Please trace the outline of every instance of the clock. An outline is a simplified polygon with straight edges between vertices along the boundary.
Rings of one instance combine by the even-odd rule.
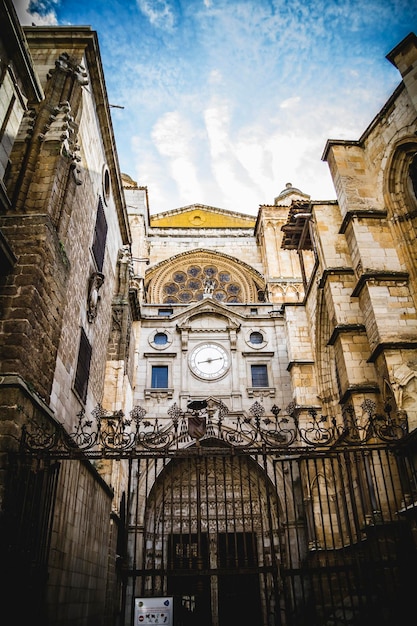
[[[229,356],[226,350],[220,345],[212,343],[204,343],[194,348],[190,355],[189,364],[192,372],[197,376],[206,380],[214,380],[223,376],[229,368],[230,362]]]

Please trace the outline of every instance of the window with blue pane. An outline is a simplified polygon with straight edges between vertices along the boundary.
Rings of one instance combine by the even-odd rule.
[[[264,340],[262,333],[258,332],[252,332],[250,335],[250,342],[253,344],[262,344]]]
[[[168,366],[162,365],[163,366],[157,365],[159,366],[152,366],[152,372],[151,387],[154,388],[164,388],[164,389],[168,388]]]
[[[156,333],[154,337],[154,343],[157,345],[166,345],[168,341],[168,338],[166,334],[164,333]]]
[[[268,387],[268,379],[267,364],[257,364],[255,365],[251,365],[252,387]]]

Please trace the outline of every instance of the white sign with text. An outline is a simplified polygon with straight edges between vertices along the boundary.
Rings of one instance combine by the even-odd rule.
[[[151,598],[135,598],[135,618],[134,622],[135,626],[147,626],[157,624],[167,626],[173,626],[173,597],[153,597]]]

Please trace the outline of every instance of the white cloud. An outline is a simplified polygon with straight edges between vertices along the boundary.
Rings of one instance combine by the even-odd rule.
[[[14,0],[13,4],[14,4],[19,20],[22,25],[31,25],[33,24],[41,26],[57,25],[56,7],[59,5],[59,0]]]
[[[196,133],[190,123],[175,111],[167,113],[160,118],[154,126],[152,132],[152,139],[160,155],[164,158],[172,178],[176,184],[180,197],[184,199],[186,204],[190,204],[198,200],[201,195],[201,189],[197,174],[197,166]]]
[[[228,133],[229,135],[230,116],[231,114],[229,104],[225,101],[218,101],[212,103],[204,112],[204,118],[211,154],[214,159],[220,155],[226,153],[230,148]]]
[[[170,30],[174,27],[175,21],[174,13],[170,4],[167,0],[137,0],[137,4],[139,9],[149,20],[153,26],[166,30]]]
[[[402,21],[400,0],[389,0],[382,12],[376,11],[382,0],[371,0],[359,6],[355,0],[330,3],[287,0],[136,0],[136,7],[120,5],[117,22],[103,23],[111,3],[92,25],[99,32],[110,101],[125,106],[124,112],[112,111],[119,154],[124,170],[148,188],[152,212],[197,202],[256,214],[259,203],[270,203],[289,181],[316,199],[335,198],[327,164],[320,160],[327,138],[357,139],[386,100],[400,79],[393,67],[385,62],[384,57],[390,46],[391,30],[386,24]],[[37,7],[41,19],[54,19],[54,9],[74,23],[88,23],[95,5],[88,0],[81,4],[62,0],[39,0],[30,4]],[[28,13],[29,0],[15,0],[27,14],[26,24],[39,21]],[[410,0],[402,0],[408,7],[407,27],[417,13]]]
[[[294,96],[294,97],[287,98],[287,99],[280,103],[280,108],[284,109],[287,108],[293,108],[300,102],[301,98],[298,96]]]
[[[222,83],[223,83],[223,77],[221,71],[218,69],[214,69],[210,71],[209,78],[209,83],[212,85],[218,85]]]
[[[248,145],[244,142],[238,143],[233,138],[231,129],[232,113],[230,104],[226,101],[214,100],[204,113],[204,118],[211,161],[211,172],[214,178],[214,182],[217,192],[217,205],[238,210],[248,207],[252,202],[256,207],[259,202],[259,186],[253,181],[251,168],[254,161],[250,158],[248,163],[242,158],[244,151],[248,149]]]

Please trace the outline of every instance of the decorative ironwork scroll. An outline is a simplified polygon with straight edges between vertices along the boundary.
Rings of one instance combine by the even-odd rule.
[[[99,404],[88,418],[83,410],[79,412],[75,429],[69,433],[57,425],[42,426],[32,421],[24,430],[22,441],[24,449],[37,453],[53,453],[58,456],[72,456],[83,455],[87,457],[104,456],[119,458],[158,451],[175,452],[194,444],[209,441],[212,446],[225,444],[244,451],[256,450],[263,447],[270,449],[300,451],[304,449],[331,448],[340,445],[355,445],[397,442],[408,433],[406,414],[400,413],[392,416],[392,408],[389,402],[385,404],[383,412],[378,414],[376,404],[367,398],[361,405],[363,413],[358,419],[352,406],[346,407],[343,412],[343,424],[320,414],[314,407],[306,409],[291,403],[281,416],[281,409],[274,404],[269,411],[258,400],[251,406],[248,414],[230,412],[224,403],[214,398],[189,402],[185,411],[174,403],[167,411],[167,417],[146,417],[147,411],[137,404],[127,416],[122,411],[108,412]]]

